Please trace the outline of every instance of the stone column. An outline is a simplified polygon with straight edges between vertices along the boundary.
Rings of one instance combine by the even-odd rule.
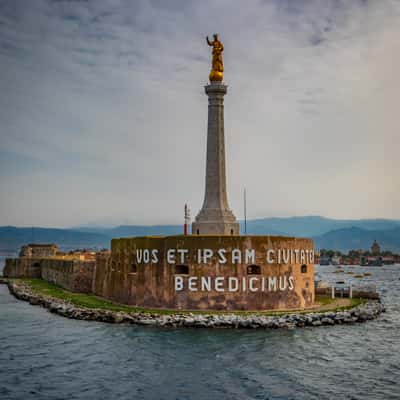
[[[192,225],[192,234],[228,234],[239,235],[239,224],[228,205],[226,183],[225,158],[224,129],[224,106],[223,104],[224,96],[227,92],[227,86],[219,82],[212,82],[205,87],[205,91],[208,96],[208,118],[207,141],[206,176],[205,194],[203,206]]]

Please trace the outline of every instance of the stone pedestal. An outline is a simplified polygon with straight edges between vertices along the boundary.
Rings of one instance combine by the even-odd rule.
[[[205,87],[205,91],[208,96],[208,119],[207,142],[206,179],[204,202],[202,208],[196,217],[192,225],[192,234],[203,235],[201,234],[239,235],[239,225],[233,213],[229,208],[227,198],[226,182],[225,159],[224,128],[224,109],[223,100],[224,96],[227,92],[227,86],[219,82],[213,82]]]

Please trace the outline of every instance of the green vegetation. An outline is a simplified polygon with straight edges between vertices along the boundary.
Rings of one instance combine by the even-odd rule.
[[[273,316],[286,315],[292,313],[298,314],[323,311],[343,311],[357,306],[365,302],[365,299],[351,299],[348,305],[338,307],[338,299],[332,299],[328,296],[316,296],[316,303],[320,304],[320,308],[303,310],[281,311],[192,311],[159,309],[153,309],[131,306],[120,304],[98,297],[93,294],[75,293],[66,290],[60,287],[40,279],[15,279],[15,281],[20,281],[24,283],[37,295],[48,296],[68,302],[75,306],[92,309],[99,309],[112,311],[116,312],[120,311],[130,313],[140,312],[154,314],[161,314],[165,315],[190,313],[195,314],[225,314],[248,315],[266,315]]]
[[[339,299],[340,298],[333,299],[329,296],[317,296],[316,299],[316,303],[320,304],[323,308],[330,305],[334,305]],[[349,309],[357,306],[362,304],[366,301],[365,299],[357,298],[351,298],[353,299],[348,299],[350,300],[350,304],[346,306],[340,307],[335,308],[334,310],[336,311]]]
[[[123,305],[113,303],[113,302],[100,298],[92,294],[76,293],[71,292],[41,279],[23,279],[19,280],[22,281],[29,286],[33,293],[41,295],[48,296],[68,302],[78,307],[82,307],[96,309],[106,309],[112,311],[119,311],[132,312],[136,311],[135,308]]]
[[[317,296],[316,301],[318,303],[322,306],[324,306],[332,304],[334,301],[335,300],[328,296],[324,296],[320,295],[322,296]]]

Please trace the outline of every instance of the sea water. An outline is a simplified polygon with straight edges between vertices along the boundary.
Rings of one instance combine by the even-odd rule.
[[[71,320],[52,314],[42,308],[17,300],[9,294],[6,285],[0,285],[0,399],[203,399],[400,399],[400,265],[379,267],[343,267],[356,273],[372,272],[372,276],[361,279],[376,285],[388,310],[379,319],[363,324],[329,326],[288,330],[174,329],[110,324]],[[331,281],[353,278],[349,275],[332,273],[337,267],[320,267],[315,268],[323,279]]]

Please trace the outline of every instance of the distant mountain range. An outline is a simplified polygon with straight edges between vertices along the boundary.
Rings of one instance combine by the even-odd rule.
[[[400,227],[392,229],[378,230],[370,230],[353,227],[330,231],[314,238],[315,247],[319,249],[326,249],[339,250],[343,252],[347,252],[353,249],[367,249],[369,250],[374,240],[377,240],[380,245],[382,250],[388,250],[393,252],[400,253]]]
[[[332,219],[316,216],[308,216],[304,217],[274,218],[255,219],[247,221],[247,233],[259,235],[263,234],[306,237],[314,238],[316,248],[323,248],[344,251],[352,249],[369,249],[375,238],[381,245],[382,249],[400,252],[400,221],[383,219],[343,220]],[[133,225],[125,225],[111,228],[101,227],[77,227],[70,229],[38,228],[0,227],[0,252],[16,252],[21,245],[32,242],[55,243],[65,250],[77,248],[109,248],[111,238],[153,235],[172,235],[182,233],[183,229],[181,225],[157,225],[153,226]],[[244,233],[244,224],[242,220],[241,225],[241,232]]]
[[[400,220],[378,219],[345,220],[331,219],[319,216],[305,216],[303,217],[275,218],[267,218],[248,221],[248,232],[255,234],[263,234],[267,232],[278,232],[289,235],[305,237],[314,237],[325,234],[330,231],[354,227],[366,230],[388,230],[400,227]]]
[[[8,226],[0,227],[0,252],[5,253],[12,253],[17,251],[23,244],[32,243],[54,243],[64,250],[69,250],[77,248],[90,247],[108,248],[110,240],[108,236],[106,235],[90,232],[81,232],[76,230],[48,228],[40,228],[36,227],[32,228],[24,228]]]

